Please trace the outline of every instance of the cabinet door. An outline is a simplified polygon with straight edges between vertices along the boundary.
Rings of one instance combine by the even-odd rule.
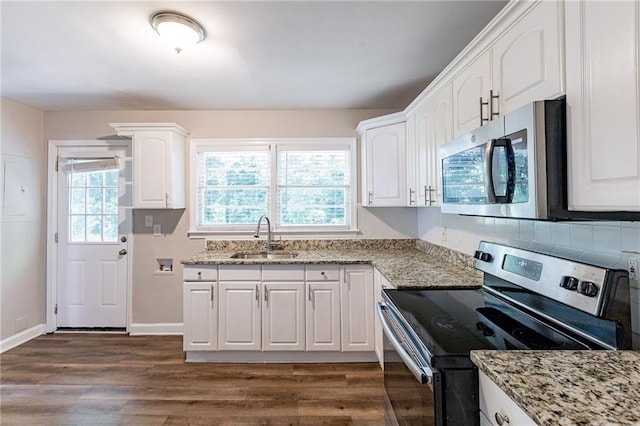
[[[340,351],[341,346],[340,331],[340,282],[317,282],[307,283],[306,333],[306,347],[307,351]]]
[[[289,283],[263,283],[262,335],[262,347],[264,351],[276,351],[305,350],[305,296],[304,283]]]
[[[501,37],[492,47],[493,71],[493,90],[500,96],[493,108],[502,115],[533,101],[555,98],[563,94],[562,39],[564,1],[543,1],[539,3]]]
[[[219,315],[218,334],[219,340],[218,345],[220,350],[261,350],[261,319],[260,282],[220,282],[219,287]]]
[[[481,114],[480,97],[486,102],[489,96],[489,92],[491,88],[491,55],[489,50],[481,55],[472,62],[458,75],[453,79],[453,115],[454,137],[464,134],[481,126]],[[485,105],[482,109],[482,117],[487,118],[489,113],[488,109]]]
[[[535,425],[536,423],[501,389],[483,372],[479,371],[479,405],[481,413],[487,417],[491,425],[499,426],[495,416],[498,414],[509,419],[507,424],[522,426]]]
[[[640,60],[640,5],[638,1],[629,2],[571,1],[566,3],[566,56],[567,80],[569,175],[569,208],[575,210],[597,211],[610,210],[640,211],[640,135],[639,130],[640,104],[640,73],[638,67]]]
[[[417,178],[416,201],[417,206],[429,206],[428,192],[429,182],[430,164],[429,145],[430,141],[428,123],[429,115],[428,104],[428,100],[424,100],[416,109],[414,113],[415,145],[413,152],[409,152],[407,156],[410,160],[412,157],[415,165]],[[407,125],[410,123],[407,120]]]
[[[442,170],[441,163],[439,159],[439,150],[442,145],[453,139],[453,94],[452,84],[449,83],[433,96],[430,101],[429,106],[428,135],[429,139],[428,148],[429,177],[427,190],[428,194],[429,206],[438,206],[442,197],[441,187],[442,177]]]
[[[134,132],[133,142],[134,174],[134,208],[167,208],[167,200],[169,189],[168,175],[171,167],[170,151],[170,132],[155,131]]]
[[[407,206],[415,206],[419,205],[417,200],[418,192],[417,187],[419,183],[419,172],[418,168],[419,164],[419,159],[417,134],[416,133],[417,115],[415,112],[407,116],[405,127],[406,132],[405,137],[406,137],[405,152],[407,181]]]
[[[186,351],[196,351],[205,350],[209,351],[217,349],[217,333],[216,284],[213,282],[201,282],[197,283],[184,283],[183,290],[183,349]]]
[[[341,292],[342,351],[374,351],[374,322],[373,274],[371,266],[344,266],[344,277]]]
[[[363,204],[371,206],[407,206],[407,191],[406,182],[407,177],[406,166],[406,146],[405,123],[403,122],[371,129],[366,131],[365,141],[366,145],[367,185],[368,190],[366,195],[367,199],[363,200]]]

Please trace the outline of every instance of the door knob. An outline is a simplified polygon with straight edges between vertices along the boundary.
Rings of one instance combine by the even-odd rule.
[[[122,249],[117,253],[121,256],[123,256],[127,254],[127,250],[126,249]]]

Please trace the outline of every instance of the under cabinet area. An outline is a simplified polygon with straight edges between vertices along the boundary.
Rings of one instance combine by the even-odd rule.
[[[503,391],[483,372],[479,370],[479,393],[480,415],[480,422],[481,426],[504,426],[513,425],[522,426],[537,425],[534,421]]]
[[[374,361],[374,329],[373,268],[369,265],[340,265],[267,264],[263,265],[229,265],[207,266],[217,272],[214,280],[211,274],[198,265],[184,265],[184,346],[188,361],[234,362],[329,361]]]

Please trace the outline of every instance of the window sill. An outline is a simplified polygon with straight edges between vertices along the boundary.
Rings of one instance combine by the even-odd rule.
[[[275,238],[281,237],[287,239],[312,239],[322,239],[326,238],[341,239],[353,239],[358,237],[361,233],[359,229],[343,230],[279,230],[273,232]],[[191,231],[187,232],[187,236],[191,239],[230,240],[229,239],[254,240],[254,231]]]

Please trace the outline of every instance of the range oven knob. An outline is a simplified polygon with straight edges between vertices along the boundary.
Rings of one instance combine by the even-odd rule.
[[[579,282],[580,281],[576,278],[571,276],[564,276],[561,281],[560,286],[560,287],[573,291],[577,290]]]
[[[484,262],[490,262],[492,261],[492,257],[491,254],[481,251],[475,251],[474,255],[474,259],[475,258]]]
[[[598,293],[598,289],[597,285],[592,282],[586,281],[581,281],[578,285],[577,292],[586,296],[591,297],[595,297]]]

